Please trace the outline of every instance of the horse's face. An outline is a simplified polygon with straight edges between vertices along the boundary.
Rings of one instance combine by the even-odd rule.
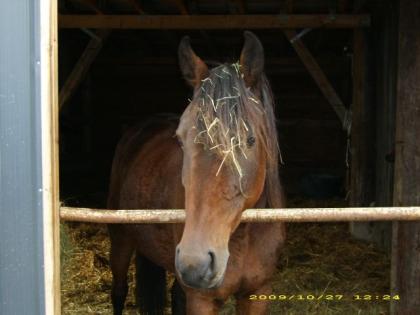
[[[215,131],[218,118],[213,117],[210,119],[217,122],[212,126],[205,125],[203,131],[197,125],[197,112],[204,110],[196,105],[204,99],[196,99],[200,94],[200,90],[206,90],[202,79],[221,77],[216,73],[212,73],[190,48],[188,40],[184,39],[181,43],[179,52],[181,67],[185,77],[195,88],[195,98],[183,113],[176,134],[183,149],[182,181],[185,189],[185,198],[186,220],[182,238],[177,247],[175,265],[179,276],[185,285],[197,288],[214,288],[220,285],[223,280],[229,256],[228,244],[230,237],[239,224],[242,210],[254,206],[261,196],[266,176],[266,152],[259,138],[260,133],[256,128],[243,122],[242,138],[231,141],[221,149],[222,144],[216,142],[212,148],[213,139],[221,130]],[[245,32],[246,42],[240,58],[240,73],[237,84],[247,87],[247,93],[251,93],[252,85],[258,80],[257,75],[261,74],[263,66],[262,45],[253,34]],[[217,84],[225,81],[213,79],[212,84],[213,93],[218,90]],[[204,146],[200,137],[205,137],[208,145]],[[252,96],[258,99],[258,92]],[[216,148],[220,149],[219,154],[215,153]]]

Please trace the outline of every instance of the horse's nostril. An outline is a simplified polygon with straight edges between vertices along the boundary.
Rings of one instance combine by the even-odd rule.
[[[209,266],[211,270],[214,270],[215,266],[215,253],[213,251],[209,251],[208,253],[210,257],[210,264]]]

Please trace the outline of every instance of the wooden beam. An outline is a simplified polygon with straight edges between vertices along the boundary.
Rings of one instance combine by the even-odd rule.
[[[120,65],[138,66],[141,65],[172,65],[179,66],[177,56],[160,56],[162,57],[148,56],[135,59],[136,56],[134,52],[131,54],[119,57],[115,57],[101,56],[98,60],[99,62]],[[293,67],[293,69],[297,68],[305,70],[299,57],[292,56],[290,57],[271,57],[265,58],[265,64],[270,67],[270,66]],[[348,58],[343,56],[333,57],[326,56],[318,58],[319,64],[332,71],[336,69],[340,71],[351,64]]]
[[[376,122],[374,110],[374,100],[373,98],[374,86],[368,75],[372,65],[368,63],[368,41],[366,32],[360,29],[356,29],[353,35],[353,93],[351,109],[352,110],[350,144],[349,204],[356,207],[367,206],[376,201],[375,190],[375,132]],[[384,227],[375,222],[367,223],[351,222],[350,227],[350,231],[355,238],[375,243],[378,246],[383,247],[386,242],[382,233],[378,232]]]
[[[366,27],[370,25],[370,15],[336,15],[333,17],[330,15],[150,15],[146,16],[130,15],[59,15],[59,28],[95,28],[118,29],[216,29],[267,29],[284,28],[288,29],[295,28],[353,28]]]
[[[315,81],[318,86],[333,108],[342,123],[344,122],[345,117],[346,109],[343,103],[338,95],[335,91],[328,79],[320,67],[315,59],[307,48],[304,44],[301,39],[296,37],[297,33],[292,30],[284,30],[284,33],[292,45],[299,56],[301,60]]]
[[[393,186],[395,151],[395,117],[397,82],[398,60],[398,2],[393,2],[383,8],[384,12],[378,17],[378,22],[372,32],[377,33],[374,53],[378,71],[376,76],[377,86],[377,103],[381,106],[376,106],[375,115],[377,121],[376,138],[376,204],[380,206],[388,206],[393,204]]]
[[[419,145],[420,133],[420,90],[419,86],[420,78],[420,21],[418,17],[420,10],[420,1],[399,0],[399,37],[396,121],[396,135],[395,158],[394,205],[420,205],[420,149]],[[420,309],[420,219],[416,222],[405,223],[401,222],[395,222],[393,232],[392,277],[391,290],[404,298],[400,303],[392,303],[392,314],[418,314]]]
[[[374,150],[373,150],[375,131],[374,119],[371,104],[367,103],[368,88],[367,77],[366,40],[364,32],[361,30],[354,31],[353,46],[353,91],[352,108],[351,144],[350,201],[350,206],[366,206],[375,200],[373,188],[374,184]]]
[[[397,208],[393,207],[373,208],[368,207],[366,208],[296,208],[274,209],[248,209],[243,212],[241,219],[242,222],[277,222],[281,221],[290,222],[331,222],[355,220],[359,221],[382,220],[420,220],[420,207],[401,207]],[[61,207],[60,212],[60,216],[62,220],[72,221],[102,223],[181,223],[185,221],[185,211],[181,209],[149,210],[151,209],[137,210],[114,210],[83,208]]]
[[[65,104],[70,98],[73,94],[85,76],[89,69],[91,65],[102,48],[103,42],[107,37],[111,31],[105,30],[98,33],[97,38],[92,38],[86,47],[80,58],[61,89],[59,95],[59,105],[60,111]]]
[[[372,59],[367,63],[372,72],[376,69],[374,76],[368,74],[368,77],[374,77],[372,88],[375,88],[374,99],[372,99],[376,105],[373,109],[374,120],[376,121],[375,140],[375,160],[373,164],[375,167],[375,178],[374,182],[375,192],[375,206],[389,206],[393,205],[394,171],[395,127],[395,114],[397,82],[398,48],[398,1],[391,1],[388,5],[378,8],[375,25],[369,32],[375,36],[370,35],[367,44],[370,45],[368,55]],[[391,253],[392,223],[388,222],[371,222],[369,226],[373,240],[390,254]],[[368,127],[373,129],[373,124]]]

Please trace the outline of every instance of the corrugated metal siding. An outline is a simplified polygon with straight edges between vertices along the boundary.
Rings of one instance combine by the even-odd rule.
[[[42,220],[42,200],[40,128],[39,61],[40,46],[39,37],[39,0],[1,0],[0,5],[0,217],[0,313],[9,315],[44,314],[44,290]]]

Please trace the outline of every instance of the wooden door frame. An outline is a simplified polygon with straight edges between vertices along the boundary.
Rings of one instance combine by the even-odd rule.
[[[45,314],[61,314],[60,265],[60,227],[59,210],[60,206],[59,199],[59,165],[58,146],[59,142],[58,125],[59,110],[58,105],[58,24],[57,20],[58,12],[57,0],[42,0],[39,2],[40,8],[39,14],[40,18],[40,45],[41,67],[40,71],[41,83],[41,103],[42,163],[43,195],[43,224],[44,256],[45,310]]]

